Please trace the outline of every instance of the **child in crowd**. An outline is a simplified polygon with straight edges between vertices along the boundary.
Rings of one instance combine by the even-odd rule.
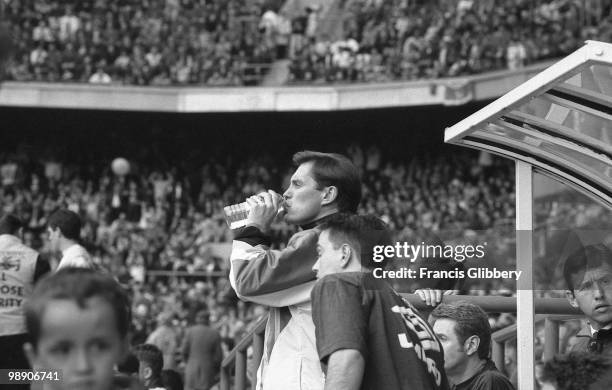
[[[128,349],[127,337],[130,320],[130,306],[126,295],[118,283],[108,276],[83,268],[66,268],[41,280],[34,290],[31,298],[26,307],[26,324],[31,340],[23,347],[34,370],[57,370],[60,379],[56,381],[46,380],[45,389],[58,389],[109,390],[118,388],[115,382],[115,366],[125,358]]]

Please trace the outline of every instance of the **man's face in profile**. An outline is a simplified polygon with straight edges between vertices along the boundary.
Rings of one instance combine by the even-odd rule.
[[[51,227],[47,227],[47,236],[49,240],[51,250],[54,251],[59,251],[59,249],[60,229],[58,228],[52,229]]]
[[[289,223],[302,225],[316,220],[319,216],[321,209],[324,194],[315,180],[312,174],[313,162],[305,162],[298,167],[291,178],[290,186],[283,195],[286,198],[285,205],[286,214],[284,219]]]
[[[342,251],[339,245],[334,244],[330,238],[328,229],[319,234],[317,246],[317,261],[313,267],[313,271],[316,273],[317,279],[320,279],[327,275],[342,272],[341,262],[342,258]]]
[[[444,351],[444,367],[447,373],[455,373],[464,371],[468,356],[465,351],[464,346],[456,332],[457,322],[448,318],[440,318],[433,324],[433,331],[439,339]]]
[[[585,315],[589,319],[591,326],[597,330],[607,325],[612,324],[612,267],[608,264],[604,263],[594,268],[587,268],[586,272],[578,274],[574,277],[574,292],[567,291],[566,294],[572,306],[579,308]]]

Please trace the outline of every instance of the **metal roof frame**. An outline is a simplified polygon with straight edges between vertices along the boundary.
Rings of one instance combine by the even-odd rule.
[[[527,162],[542,171],[559,178],[612,209],[612,128],[607,124],[612,124],[612,73],[601,66],[612,68],[612,44],[588,40],[584,46],[477,112],[445,130],[445,142],[486,150],[515,160]],[[566,126],[565,122],[575,112],[582,117],[605,124],[600,130],[606,139],[599,139],[584,133],[580,130]],[[520,109],[534,103],[545,103],[551,105],[545,116],[532,115]],[[595,88],[589,88],[588,84],[597,86],[599,81],[603,87],[599,91]]]
[[[516,163],[515,179],[516,187],[516,267],[525,273],[517,282],[517,325],[518,369],[521,374],[518,381],[518,390],[530,390],[534,388],[535,376],[534,332],[533,249],[533,176],[537,171],[560,181],[612,209],[612,44],[588,40],[584,46],[482,109],[444,131],[446,142],[487,151],[513,159]]]

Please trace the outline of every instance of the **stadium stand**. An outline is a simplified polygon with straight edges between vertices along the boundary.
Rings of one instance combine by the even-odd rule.
[[[272,60],[274,47],[265,40],[258,27],[261,5],[251,0],[219,1],[62,1],[37,0],[3,2],[5,17],[8,21],[13,38],[17,43],[13,56],[13,64],[7,68],[8,79],[19,81],[72,82],[142,85],[182,85],[193,84],[219,86],[254,84],[260,79],[268,63]]]
[[[612,38],[612,9],[608,3],[601,1],[588,2],[557,0],[520,1],[512,2],[490,0],[486,1],[461,0],[457,1],[406,1],[346,0],[343,36],[335,37],[327,35],[292,48],[291,80],[295,82],[321,83],[338,82],[380,82],[392,80],[412,80],[459,76],[507,68],[515,69],[529,63],[564,56],[576,49],[587,39],[596,39],[609,42]]]
[[[289,8],[291,12],[286,12],[282,1],[266,2],[250,0],[214,1],[68,1],[35,0],[25,1],[2,2],[13,38],[17,42],[11,66],[7,67],[7,79],[19,81],[70,82],[141,85],[190,85],[229,86],[258,84],[275,61],[289,67],[288,81],[314,84],[336,82],[374,82],[423,79],[458,76],[508,68],[515,69],[529,63],[563,56],[576,49],[587,39],[612,40],[612,6],[601,0],[588,2],[563,0],[548,0],[509,2],[493,0],[475,2],[470,0],[406,1],[345,0],[332,2],[334,21],[343,20],[341,28],[319,19],[320,7]]]

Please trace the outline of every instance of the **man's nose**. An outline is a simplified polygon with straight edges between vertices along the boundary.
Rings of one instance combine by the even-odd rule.
[[[290,189],[288,189],[282,194],[284,195],[282,195],[284,199],[286,199],[290,198],[291,194],[290,196]]]
[[[593,289],[593,294],[594,298],[599,299],[604,299],[605,297],[605,289],[602,283],[596,281],[594,284]]]
[[[313,266],[312,269],[315,273],[317,273],[319,268],[319,261],[317,260]]]

